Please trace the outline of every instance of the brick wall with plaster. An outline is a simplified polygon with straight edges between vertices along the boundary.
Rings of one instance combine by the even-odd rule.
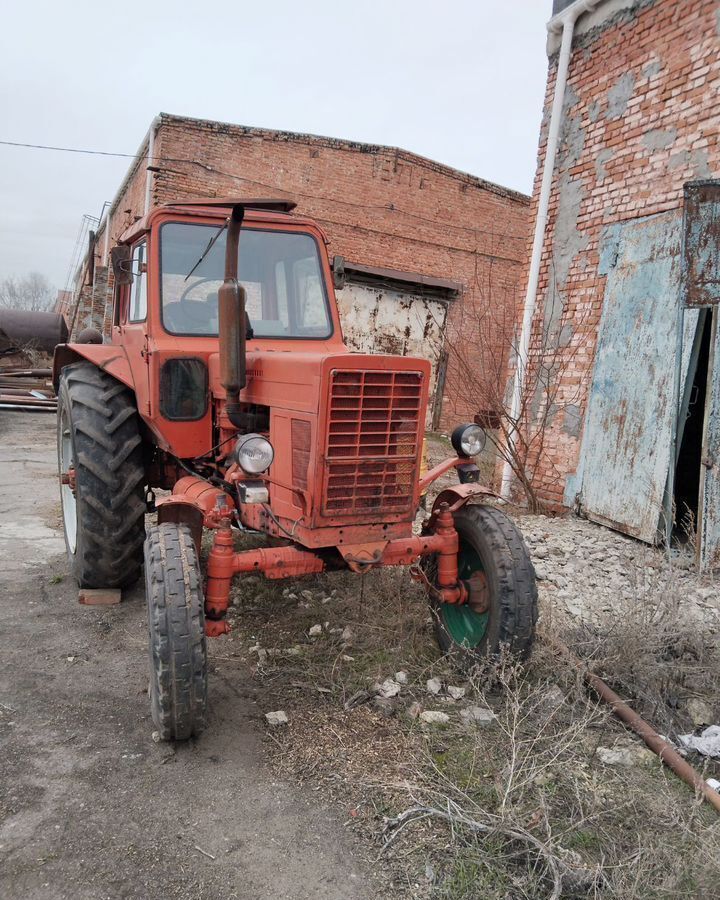
[[[570,64],[560,144],[555,168],[530,353],[530,371],[551,347],[558,374],[549,409],[547,392],[540,391],[529,407],[535,426],[547,421],[541,454],[530,462],[538,467],[536,483],[541,499],[556,506],[570,503],[565,482],[577,469],[607,274],[600,266],[602,236],[614,225],[682,208],[684,182],[720,176],[720,8],[715,0],[612,0],[578,20]],[[558,37],[550,37],[550,61],[531,219],[537,207],[557,65]],[[568,4],[558,3],[556,12]]]
[[[444,430],[473,415],[483,406],[484,380],[498,377],[506,357],[509,336],[497,326],[514,327],[516,308],[522,297],[530,198],[405,151],[373,145],[162,115],[155,139],[151,204],[195,196],[289,196],[298,203],[298,211],[317,219],[330,240],[330,252],[357,263],[453,280],[461,286],[458,296],[436,311],[443,319],[450,353],[440,423]],[[146,179],[145,159],[132,167],[110,215],[110,246],[143,210]],[[415,337],[425,327],[427,310],[421,301],[409,330],[407,342],[395,335],[408,353],[421,351],[435,363],[439,344],[435,335],[423,346]],[[357,331],[365,318],[349,315],[341,298],[348,343],[359,348],[368,338]],[[108,315],[99,308],[97,294],[91,314],[85,300],[77,322],[108,328]],[[384,310],[384,324],[374,321],[377,332],[387,329],[386,339],[377,333],[372,342],[379,350],[393,343],[394,317]],[[103,268],[104,232],[101,228],[97,241],[96,264]],[[466,360],[471,360],[475,377],[468,383]],[[390,306],[395,299],[387,291],[382,303]]]

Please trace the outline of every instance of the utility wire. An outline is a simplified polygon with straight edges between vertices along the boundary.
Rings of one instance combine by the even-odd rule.
[[[146,155],[144,159],[168,163],[177,163],[197,166],[209,172],[238,181],[302,197],[361,209],[395,213],[433,225],[441,224],[445,227],[478,235],[484,235],[505,241],[512,240],[525,242],[525,238],[476,228],[471,226],[458,225],[442,220],[435,220],[406,211],[392,204],[385,205],[356,203],[351,201],[284,188],[232,173],[222,171],[210,165],[197,160],[173,158],[157,156],[150,157]],[[138,154],[131,154],[19,142],[0,140],[0,145],[23,148],[131,159],[135,159]]]

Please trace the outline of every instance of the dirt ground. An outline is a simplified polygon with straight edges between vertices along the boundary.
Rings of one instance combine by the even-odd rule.
[[[313,790],[300,788],[274,775],[266,763],[256,723],[262,719],[247,666],[215,649],[211,663],[212,701],[210,728],[200,741],[174,747],[153,742],[146,688],[146,630],[142,587],[129,592],[120,606],[107,609],[79,606],[76,586],[67,574],[55,471],[54,416],[0,413],[0,543],[3,646],[0,673],[0,896],[5,900],[125,900],[175,897],[218,900],[272,898],[366,898],[378,895],[373,873],[352,835],[343,826],[342,810],[325,807]]]
[[[720,872],[720,826],[716,817],[580,685],[575,670],[555,654],[548,636],[562,638],[671,739],[720,720],[717,693],[720,593],[715,582],[695,576],[688,552],[674,558],[579,519],[516,516],[540,580],[539,638],[527,670],[510,668],[464,674],[438,651],[422,589],[401,570],[375,571],[361,578],[341,572],[278,584],[250,576],[233,586],[232,635],[209,643],[211,724],[200,740],[177,746],[153,743],[147,695],[146,628],[142,586],[127,593],[120,607],[83,608],[67,571],[55,472],[54,417],[6,414],[0,421],[0,547],[4,636],[0,685],[0,899],[139,898],[383,898],[387,900],[509,900],[549,897],[554,878],[561,896],[652,900],[714,897]],[[398,827],[398,817],[420,803],[456,818],[451,826],[425,814]],[[436,435],[427,444],[430,465],[449,453],[449,442]],[[694,755],[689,758],[706,776],[720,777],[720,766]],[[288,725],[269,729],[264,713],[286,711]],[[470,819],[489,830],[485,840],[462,824]],[[421,718],[427,711],[442,721],[430,725]]]

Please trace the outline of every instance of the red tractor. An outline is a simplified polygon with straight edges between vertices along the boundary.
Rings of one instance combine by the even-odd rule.
[[[529,652],[538,608],[534,572],[519,532],[502,511],[482,503],[492,493],[477,483],[479,472],[472,459],[482,450],[484,434],[477,424],[459,426],[451,438],[456,455],[419,477],[431,365],[423,359],[353,353],[344,344],[332,284],[341,267],[329,262],[326,237],[313,221],[292,214],[295,205],[287,200],[208,200],[175,202],[154,209],[125,232],[111,252],[115,279],[112,336],[107,344],[97,332],[80,334],[80,342],[57,346],[53,373],[58,395],[58,455],[65,534],[71,570],[82,588],[128,587],[145,571],[149,629],[152,716],[162,739],[185,739],[204,730],[208,698],[206,638],[225,634],[231,584],[237,575],[257,572],[276,580],[345,567],[359,573],[383,566],[405,566],[426,586],[441,649],[472,658],[497,653],[503,645],[522,657]],[[412,529],[420,496],[434,480],[455,466],[461,483],[439,494],[419,536]],[[236,550],[234,537],[245,531],[274,539],[261,549]],[[214,536],[205,563],[200,562],[203,528]],[[145,531],[145,514],[156,509],[158,523]],[[172,492],[156,500],[155,489]]]

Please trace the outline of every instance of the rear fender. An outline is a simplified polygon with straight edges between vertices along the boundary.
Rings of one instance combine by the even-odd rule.
[[[70,364],[85,360],[92,363],[135,391],[135,387],[131,369],[124,349],[115,345],[107,344],[60,344],[55,347],[53,360],[52,379],[56,393],[62,368]]]

